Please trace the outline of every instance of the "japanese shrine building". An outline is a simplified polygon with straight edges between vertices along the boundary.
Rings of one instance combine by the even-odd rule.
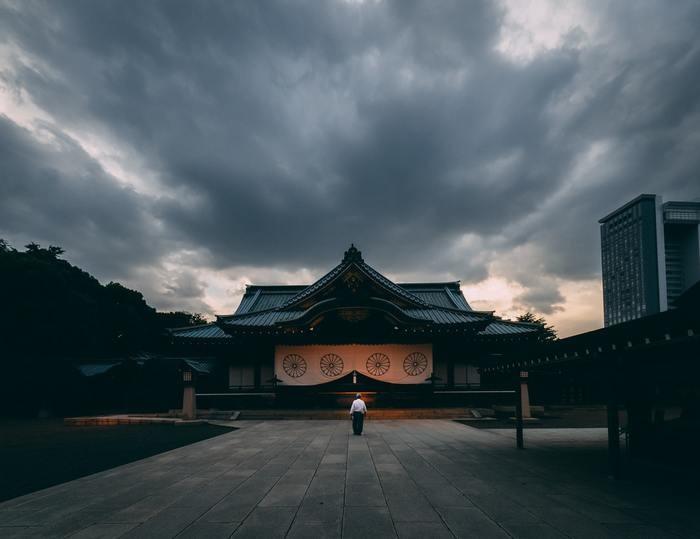
[[[358,249],[351,245],[340,263],[312,285],[270,286],[248,285],[235,314],[218,316],[216,322],[205,325],[170,330],[170,355],[182,358],[199,376],[198,390],[225,396],[262,394],[314,398],[365,391],[388,403],[391,399],[408,400],[437,392],[447,394],[480,385],[480,366],[494,357],[518,357],[537,341],[540,335],[538,326],[499,319],[490,311],[474,311],[461,292],[459,282],[396,284],[366,263]]]

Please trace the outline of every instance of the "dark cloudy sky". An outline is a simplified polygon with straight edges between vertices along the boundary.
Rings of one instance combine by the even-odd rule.
[[[599,326],[602,318],[598,218],[641,192],[661,193],[665,199],[698,198],[700,191],[700,3],[694,1],[489,2],[337,1],[233,2],[0,0],[0,235],[18,247],[30,241],[63,246],[69,259],[104,281],[117,280],[142,291],[154,307],[224,313],[235,308],[245,283],[308,283],[338,262],[351,240],[358,244],[370,264],[397,280],[460,280],[475,308],[491,308],[506,316],[531,308],[553,320],[564,334]]]

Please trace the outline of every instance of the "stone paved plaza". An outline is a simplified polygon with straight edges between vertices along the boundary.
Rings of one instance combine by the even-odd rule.
[[[384,537],[519,537],[544,538],[567,537],[700,537],[699,500],[689,498],[670,487],[636,480],[611,481],[604,474],[606,432],[601,429],[539,429],[526,431],[526,451],[516,451],[510,430],[480,430],[445,420],[369,421],[363,436],[352,436],[349,421],[276,421],[242,422],[240,430],[25,496],[0,504],[0,537],[234,537],[334,537],[357,538]]]

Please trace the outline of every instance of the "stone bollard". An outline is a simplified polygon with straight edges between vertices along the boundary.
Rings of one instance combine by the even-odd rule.
[[[528,371],[520,371],[520,400],[523,418],[530,418],[531,414],[528,384]]]
[[[188,369],[183,371],[183,394],[182,415],[182,419],[191,420],[196,418],[197,414],[196,395],[194,383],[194,373]]]

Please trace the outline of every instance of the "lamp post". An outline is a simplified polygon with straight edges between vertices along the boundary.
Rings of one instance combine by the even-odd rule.
[[[529,375],[528,371],[520,371],[519,378],[519,390],[522,413],[523,417],[527,419],[531,418],[531,414],[529,394],[529,388],[528,383]]]
[[[196,418],[197,412],[196,404],[195,381],[195,374],[188,364],[182,369],[183,394],[182,415],[183,419],[191,420]]]
[[[278,389],[279,384],[284,382],[280,379],[279,379],[275,373],[273,373],[273,377],[267,381],[272,384],[274,398],[273,396],[273,407],[277,407],[279,403],[278,400],[279,396]]]
[[[526,417],[530,417],[529,408],[529,399],[527,382],[528,380],[528,371],[519,371],[516,392],[516,408],[515,412],[516,432],[516,445],[518,449],[524,449],[523,418],[525,409],[527,410]]]
[[[443,380],[433,372],[432,371],[429,377],[425,379],[426,382],[430,382],[432,387],[433,390],[434,388],[436,380],[437,381]]]
[[[434,403],[435,399],[435,382],[440,380],[442,379],[433,372],[432,371],[429,377],[425,379],[425,381],[430,383],[430,398],[433,403]]]
[[[274,374],[272,378],[267,381],[267,382],[272,384],[273,390],[276,391],[277,389],[278,384],[284,382],[275,375],[277,374]]]
[[[620,479],[622,470],[621,463],[620,443],[619,404],[619,375],[618,362],[615,357],[608,365],[607,372],[607,412],[608,446],[609,476],[613,479]]]

